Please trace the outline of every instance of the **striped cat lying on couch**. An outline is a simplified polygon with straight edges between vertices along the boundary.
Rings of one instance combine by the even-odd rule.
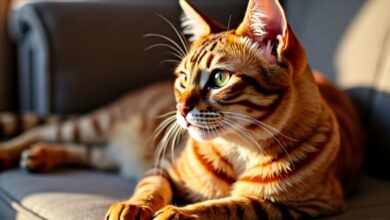
[[[333,215],[345,210],[345,195],[352,191],[360,169],[362,150],[361,130],[356,112],[349,98],[308,67],[304,50],[287,23],[284,12],[277,0],[250,0],[244,20],[238,28],[230,30],[210,20],[184,0],[179,0],[184,13],[184,33],[190,35],[191,47],[181,38],[183,48],[174,48],[181,59],[177,66],[175,83],[162,83],[132,93],[115,103],[85,116],[33,128],[0,146],[0,165],[3,170],[20,161],[21,167],[30,171],[47,172],[60,165],[86,165],[101,169],[119,169],[123,175],[141,179],[129,200],[112,205],[105,217],[110,220],[128,219],[302,219]],[[11,134],[15,127],[15,119],[3,117],[3,130]],[[40,121],[33,116],[25,116],[32,126]],[[173,205],[173,200],[179,200],[188,205],[178,207]],[[152,145],[150,139],[153,135],[159,144]]]

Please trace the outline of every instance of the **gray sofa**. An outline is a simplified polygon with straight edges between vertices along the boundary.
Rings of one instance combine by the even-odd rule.
[[[159,65],[160,61],[167,58],[164,50],[144,51],[145,47],[160,40],[142,38],[144,34],[152,32],[162,33],[174,37],[173,31],[155,13],[163,14],[178,27],[180,12],[176,0],[104,0],[65,1],[43,0],[15,0],[8,11],[8,31],[17,49],[17,58],[9,43],[5,50],[0,44],[0,55],[5,54],[18,62],[17,87],[6,91],[18,90],[19,95],[12,97],[18,101],[20,111],[34,111],[42,114],[51,113],[83,113],[105,104],[118,97],[125,92],[159,80],[171,78],[169,65]],[[307,49],[310,63],[313,67],[322,71],[333,81],[348,91],[360,107],[364,124],[367,129],[367,156],[364,174],[357,194],[348,200],[348,210],[345,214],[331,219],[390,219],[390,159],[390,94],[390,16],[388,12],[390,1],[386,0],[296,0],[283,2],[293,28]],[[48,174],[33,175],[15,169],[0,173],[0,219],[102,219],[106,210],[113,201],[125,200],[131,193],[135,184],[133,180],[123,178],[115,174],[82,169],[67,169]],[[219,21],[226,24],[231,14],[233,26],[240,20],[247,1],[227,0],[193,0],[194,4]],[[16,74],[11,66],[0,66],[0,85],[13,85],[10,81]],[[7,100],[4,93],[0,93],[0,100]],[[3,105],[11,109],[14,105],[9,102]],[[1,23],[4,19],[0,17],[0,27],[5,27]],[[4,57],[0,57],[0,64],[4,63]]]

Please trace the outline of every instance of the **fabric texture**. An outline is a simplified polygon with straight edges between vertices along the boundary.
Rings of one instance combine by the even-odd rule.
[[[0,174],[0,196],[3,201],[0,205],[5,203],[12,207],[4,207],[0,213],[0,220],[13,219],[12,217],[20,219],[40,219],[63,220],[70,220],[74,219],[81,220],[88,220],[103,219],[106,211],[112,202],[125,201],[131,194],[136,182],[122,178],[112,173],[107,173],[83,170],[65,170],[43,175],[31,174],[18,170],[14,170]]]
[[[158,37],[144,37],[145,34],[152,33],[163,34],[179,42],[178,38],[172,29],[157,13],[165,17],[179,29],[180,8],[176,0],[166,0],[132,1],[126,0],[58,1],[43,0],[37,1],[19,0],[14,3],[10,14],[11,32],[14,40],[18,42],[19,52],[21,110],[28,110],[44,114],[49,113],[83,113],[95,109],[116,99],[129,90],[154,82],[172,77],[173,65],[160,63],[167,59],[176,59],[176,57],[165,53],[172,50],[159,46],[148,51],[144,49],[154,44],[169,43],[168,41]],[[205,13],[209,13],[224,24],[228,23],[231,14],[231,25],[236,25],[245,9],[245,2],[232,0],[224,1],[224,7],[220,7],[217,0],[198,0],[193,3],[200,7]]]
[[[34,81],[27,81],[31,86],[48,89],[50,95],[40,101],[34,100],[39,98],[35,93],[25,107],[40,111],[71,112],[84,112],[106,103],[130,88],[134,88],[169,76],[170,67],[161,67],[157,64],[165,57],[159,56],[164,50],[144,52],[144,48],[159,41],[142,39],[142,35],[149,32],[165,33],[170,27],[153,14],[159,12],[178,24],[179,8],[171,9],[177,4],[176,0],[168,1],[109,1],[100,3],[80,1],[57,2],[51,1],[27,1],[20,0],[12,14],[12,30],[15,41],[21,43],[19,68],[27,68],[30,61],[37,66],[21,70],[29,74],[37,74]],[[390,174],[386,169],[390,164],[390,156],[390,117],[388,113],[390,109],[390,50],[389,17],[390,0],[365,1],[361,0],[293,0],[285,3],[290,20],[294,29],[307,49],[311,65],[348,90],[362,107],[366,126],[369,130],[367,159],[368,163],[368,173],[389,178]],[[104,214],[111,203],[127,199],[131,193],[135,183],[113,174],[86,170],[66,170],[43,175],[31,175],[19,170],[0,173],[0,220],[17,219],[103,219]],[[328,219],[366,219],[385,220],[390,218],[390,182],[370,177],[363,177],[357,195],[348,201],[348,213]],[[227,21],[230,13],[234,14],[233,21],[241,19],[234,13],[243,12],[244,2],[230,3],[223,7],[213,1],[200,1],[193,1],[208,14],[215,15],[221,21]],[[335,49],[340,44],[337,56],[335,56]],[[217,9],[226,13],[214,13]],[[45,91],[37,90],[37,95]]]
[[[2,208],[0,214],[0,219],[35,219],[66,220],[96,220],[103,219],[106,211],[110,204],[120,201],[126,200],[131,193],[135,185],[134,181],[122,178],[115,174],[84,170],[65,170],[59,171],[49,174],[29,174],[20,170],[13,170],[3,173],[0,177],[0,200],[7,201],[8,205],[13,206],[13,208]],[[359,188],[359,194],[348,201],[348,211],[343,215],[331,218],[339,220],[350,219],[385,219],[390,216],[390,183],[377,179],[368,177],[364,177],[361,182]]]

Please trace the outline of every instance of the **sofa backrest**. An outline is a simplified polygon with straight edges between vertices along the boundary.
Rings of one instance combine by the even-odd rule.
[[[166,48],[158,48],[148,51],[143,50],[149,46],[155,44],[167,43],[167,41],[158,37],[146,38],[142,36],[148,33],[156,33],[166,35],[176,40],[175,32],[156,13],[161,14],[171,21],[176,27],[181,28],[179,23],[181,12],[177,0],[150,0],[146,1],[118,0],[64,1],[38,0],[40,1],[18,0],[14,5],[11,15],[11,31],[14,38],[18,43],[20,75],[20,102],[22,110],[30,110],[44,114],[49,112],[62,113],[77,113],[89,111],[106,104],[122,95],[127,91],[160,80],[172,77],[173,65],[159,63],[164,60],[176,58],[165,53],[170,50]],[[232,25],[236,25],[245,9],[245,1],[225,0],[222,8],[219,0],[198,0],[193,2],[198,8],[227,25],[230,13],[232,17]]]
[[[339,81],[359,103],[360,107],[363,112],[362,116],[367,133],[367,168],[370,173],[378,176],[390,178],[390,174],[387,170],[390,165],[390,62],[390,1],[386,0],[377,0],[373,1],[367,1],[357,15],[340,44],[337,54],[336,64]]]

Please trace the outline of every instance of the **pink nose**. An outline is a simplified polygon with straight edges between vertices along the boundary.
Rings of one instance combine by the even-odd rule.
[[[183,117],[186,117],[189,112],[191,111],[191,107],[185,104],[181,103],[182,104],[178,104],[177,107],[178,110]]]

